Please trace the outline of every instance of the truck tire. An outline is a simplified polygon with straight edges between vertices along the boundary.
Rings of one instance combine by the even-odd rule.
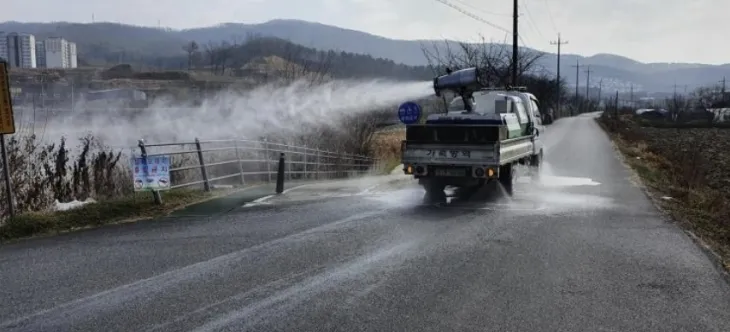
[[[540,150],[539,154],[531,156],[529,162],[530,175],[533,182],[538,182],[540,179],[541,167],[543,160],[543,152],[541,151]]]
[[[500,166],[498,179],[499,183],[503,188],[506,194],[511,197],[513,194],[513,181],[514,171],[513,173],[514,165],[512,164],[508,164],[506,165]]]
[[[483,188],[486,183],[486,179],[479,179],[476,185],[468,186],[459,189],[459,198],[466,200],[468,200],[476,194],[479,190]]]
[[[424,197],[424,201],[428,203],[438,203],[446,201],[446,194],[444,190],[446,186],[444,182],[432,179],[422,181],[422,185],[426,192]]]

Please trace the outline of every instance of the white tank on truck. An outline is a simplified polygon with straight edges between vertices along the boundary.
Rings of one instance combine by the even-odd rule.
[[[487,88],[479,81],[480,73],[476,68],[468,68],[443,75],[434,79],[434,89],[437,96],[442,96],[443,91],[449,91],[457,95],[448,105],[442,114],[432,114],[426,119],[425,124],[407,125],[406,138],[402,143],[402,159],[405,173],[414,176],[425,189],[429,199],[439,201],[445,200],[445,186],[456,186],[474,192],[491,181],[498,181],[508,194],[512,196],[515,167],[520,164],[529,166],[537,175],[543,156],[543,147],[540,136],[543,129],[537,99],[523,88],[504,87],[500,88]]]

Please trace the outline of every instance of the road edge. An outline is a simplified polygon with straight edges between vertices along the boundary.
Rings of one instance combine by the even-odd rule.
[[[630,171],[635,180],[637,185],[652,204],[668,223],[675,225],[694,242],[715,267],[728,284],[730,284],[730,271],[725,265],[723,257],[714,251],[712,247],[700,237],[695,234],[692,230],[686,228],[662,206],[655,192],[645,184],[645,182],[641,177],[628,163],[625,157],[611,135],[600,121],[600,118],[594,118],[595,122],[607,137],[617,157],[623,166]]]

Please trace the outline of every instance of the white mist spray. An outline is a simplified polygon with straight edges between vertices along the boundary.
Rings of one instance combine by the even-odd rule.
[[[253,138],[271,133],[290,135],[300,133],[306,128],[337,125],[344,116],[390,107],[396,112],[396,106],[401,102],[425,97],[433,93],[430,82],[403,82],[379,80],[361,81],[350,81],[336,80],[312,87],[304,82],[297,82],[286,87],[262,86],[244,93],[222,92],[212,98],[206,99],[200,108],[166,102],[156,102],[149,108],[148,113],[139,114],[132,119],[123,119],[101,111],[80,117],[69,116],[53,120],[47,124],[43,137],[50,140],[58,140],[62,135],[70,139],[90,134],[113,146],[133,146],[140,137],[154,142],[189,141],[196,137],[203,139],[244,138]]]

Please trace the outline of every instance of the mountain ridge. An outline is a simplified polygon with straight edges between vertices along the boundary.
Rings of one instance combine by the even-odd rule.
[[[111,51],[135,52],[143,56],[170,56],[180,54],[182,44],[194,40],[202,44],[212,41],[243,39],[250,34],[282,38],[303,46],[326,50],[333,50],[368,55],[412,66],[428,65],[422,47],[427,46],[444,47],[447,41],[435,40],[405,40],[393,39],[361,31],[308,21],[287,19],[275,19],[266,22],[252,24],[225,22],[214,26],[183,29],[165,29],[106,22],[88,23],[58,22],[45,23],[12,21],[0,23],[0,31],[33,33],[42,37],[60,35],[79,44],[80,57],[84,55],[85,50],[105,48]],[[674,89],[673,85],[698,87],[715,84],[725,76],[730,76],[730,64],[717,65],[693,63],[646,63],[616,54],[600,53],[588,56],[563,52],[561,59],[562,77],[570,84],[575,85],[575,72],[571,67],[578,62],[583,66],[591,66],[591,86],[597,87],[599,81],[608,84],[602,87],[608,91],[615,90],[626,91],[632,86],[637,90],[668,92]],[[557,59],[555,53],[537,51],[545,54],[537,64],[554,75]],[[580,85],[585,86],[586,74],[580,72]]]

